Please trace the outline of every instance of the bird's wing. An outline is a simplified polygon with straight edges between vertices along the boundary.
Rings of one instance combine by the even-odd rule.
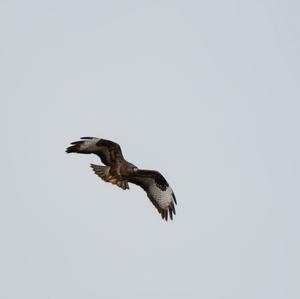
[[[104,164],[110,166],[115,163],[117,159],[122,160],[124,159],[122,153],[120,146],[116,143],[108,140],[92,137],[81,137],[82,140],[73,142],[71,144],[66,150],[67,153],[75,153],[90,154],[92,153],[98,155]]]
[[[175,204],[177,204],[175,195],[173,191],[163,176],[159,172],[151,170],[138,170],[136,174],[128,179],[128,182],[135,184],[141,187],[146,192],[148,197],[161,215],[161,217],[167,221],[169,216],[172,221],[174,215],[176,214],[175,208]]]

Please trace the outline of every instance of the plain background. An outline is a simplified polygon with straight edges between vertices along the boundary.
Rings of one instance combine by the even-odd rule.
[[[300,43],[299,1],[254,0],[250,1],[55,1],[24,1],[2,0],[0,4],[1,59],[0,78],[1,187],[0,214],[0,297],[4,299],[122,298],[291,299],[300,298],[299,175],[299,131],[300,93],[299,89]],[[121,144],[125,158],[142,168],[162,171],[174,190],[178,199],[177,216],[173,222],[163,222],[143,191],[134,185],[126,192],[100,180],[89,168],[89,163],[100,162],[95,155],[66,155],[64,151],[70,142],[87,135],[111,139]]]

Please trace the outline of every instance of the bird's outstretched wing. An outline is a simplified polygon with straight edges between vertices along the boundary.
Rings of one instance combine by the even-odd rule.
[[[169,216],[172,221],[174,215],[176,214],[175,208],[175,204],[177,204],[175,195],[173,191],[163,176],[159,172],[151,170],[138,170],[136,174],[129,179],[128,178],[128,182],[135,184],[141,187],[146,192],[148,197],[161,215],[161,217],[167,221]]]
[[[124,160],[120,146],[116,143],[108,140],[92,137],[81,137],[82,140],[73,142],[71,144],[66,150],[67,154],[68,153],[95,154],[99,156],[102,162],[106,165],[110,166],[115,163],[117,159]]]

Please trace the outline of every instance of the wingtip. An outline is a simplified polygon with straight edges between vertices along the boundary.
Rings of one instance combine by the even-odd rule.
[[[170,205],[169,210],[170,219],[173,220],[173,210],[171,206]]]
[[[162,209],[161,214],[162,219],[166,221],[167,223],[168,219],[168,210],[163,210]]]
[[[65,153],[78,153],[78,145],[76,145],[78,144],[67,147],[65,151],[67,152]]]
[[[175,208],[174,203],[171,203],[167,209],[161,211],[161,215],[162,219],[166,221],[167,222],[168,220],[173,221],[175,214],[176,216],[176,212]]]
[[[76,145],[84,143],[84,141],[80,140],[82,141],[77,141],[71,142],[72,145]]]
[[[172,196],[175,204],[177,205],[177,202],[176,197],[174,193],[175,192],[172,192]]]
[[[86,140],[93,139],[95,137],[91,137],[89,136],[87,137],[81,137],[80,139]]]

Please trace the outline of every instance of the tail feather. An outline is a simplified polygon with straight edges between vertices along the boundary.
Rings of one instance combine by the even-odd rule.
[[[102,179],[105,181],[108,181],[109,172],[110,168],[109,166],[103,166],[92,164],[91,163],[91,167],[95,173],[97,175]]]
[[[112,177],[109,172],[110,170],[110,166],[103,166],[99,165],[91,164],[91,167],[96,175],[97,175],[103,180],[106,182],[109,182],[125,190],[128,189],[129,189],[128,182],[125,180],[117,180],[117,179]]]

